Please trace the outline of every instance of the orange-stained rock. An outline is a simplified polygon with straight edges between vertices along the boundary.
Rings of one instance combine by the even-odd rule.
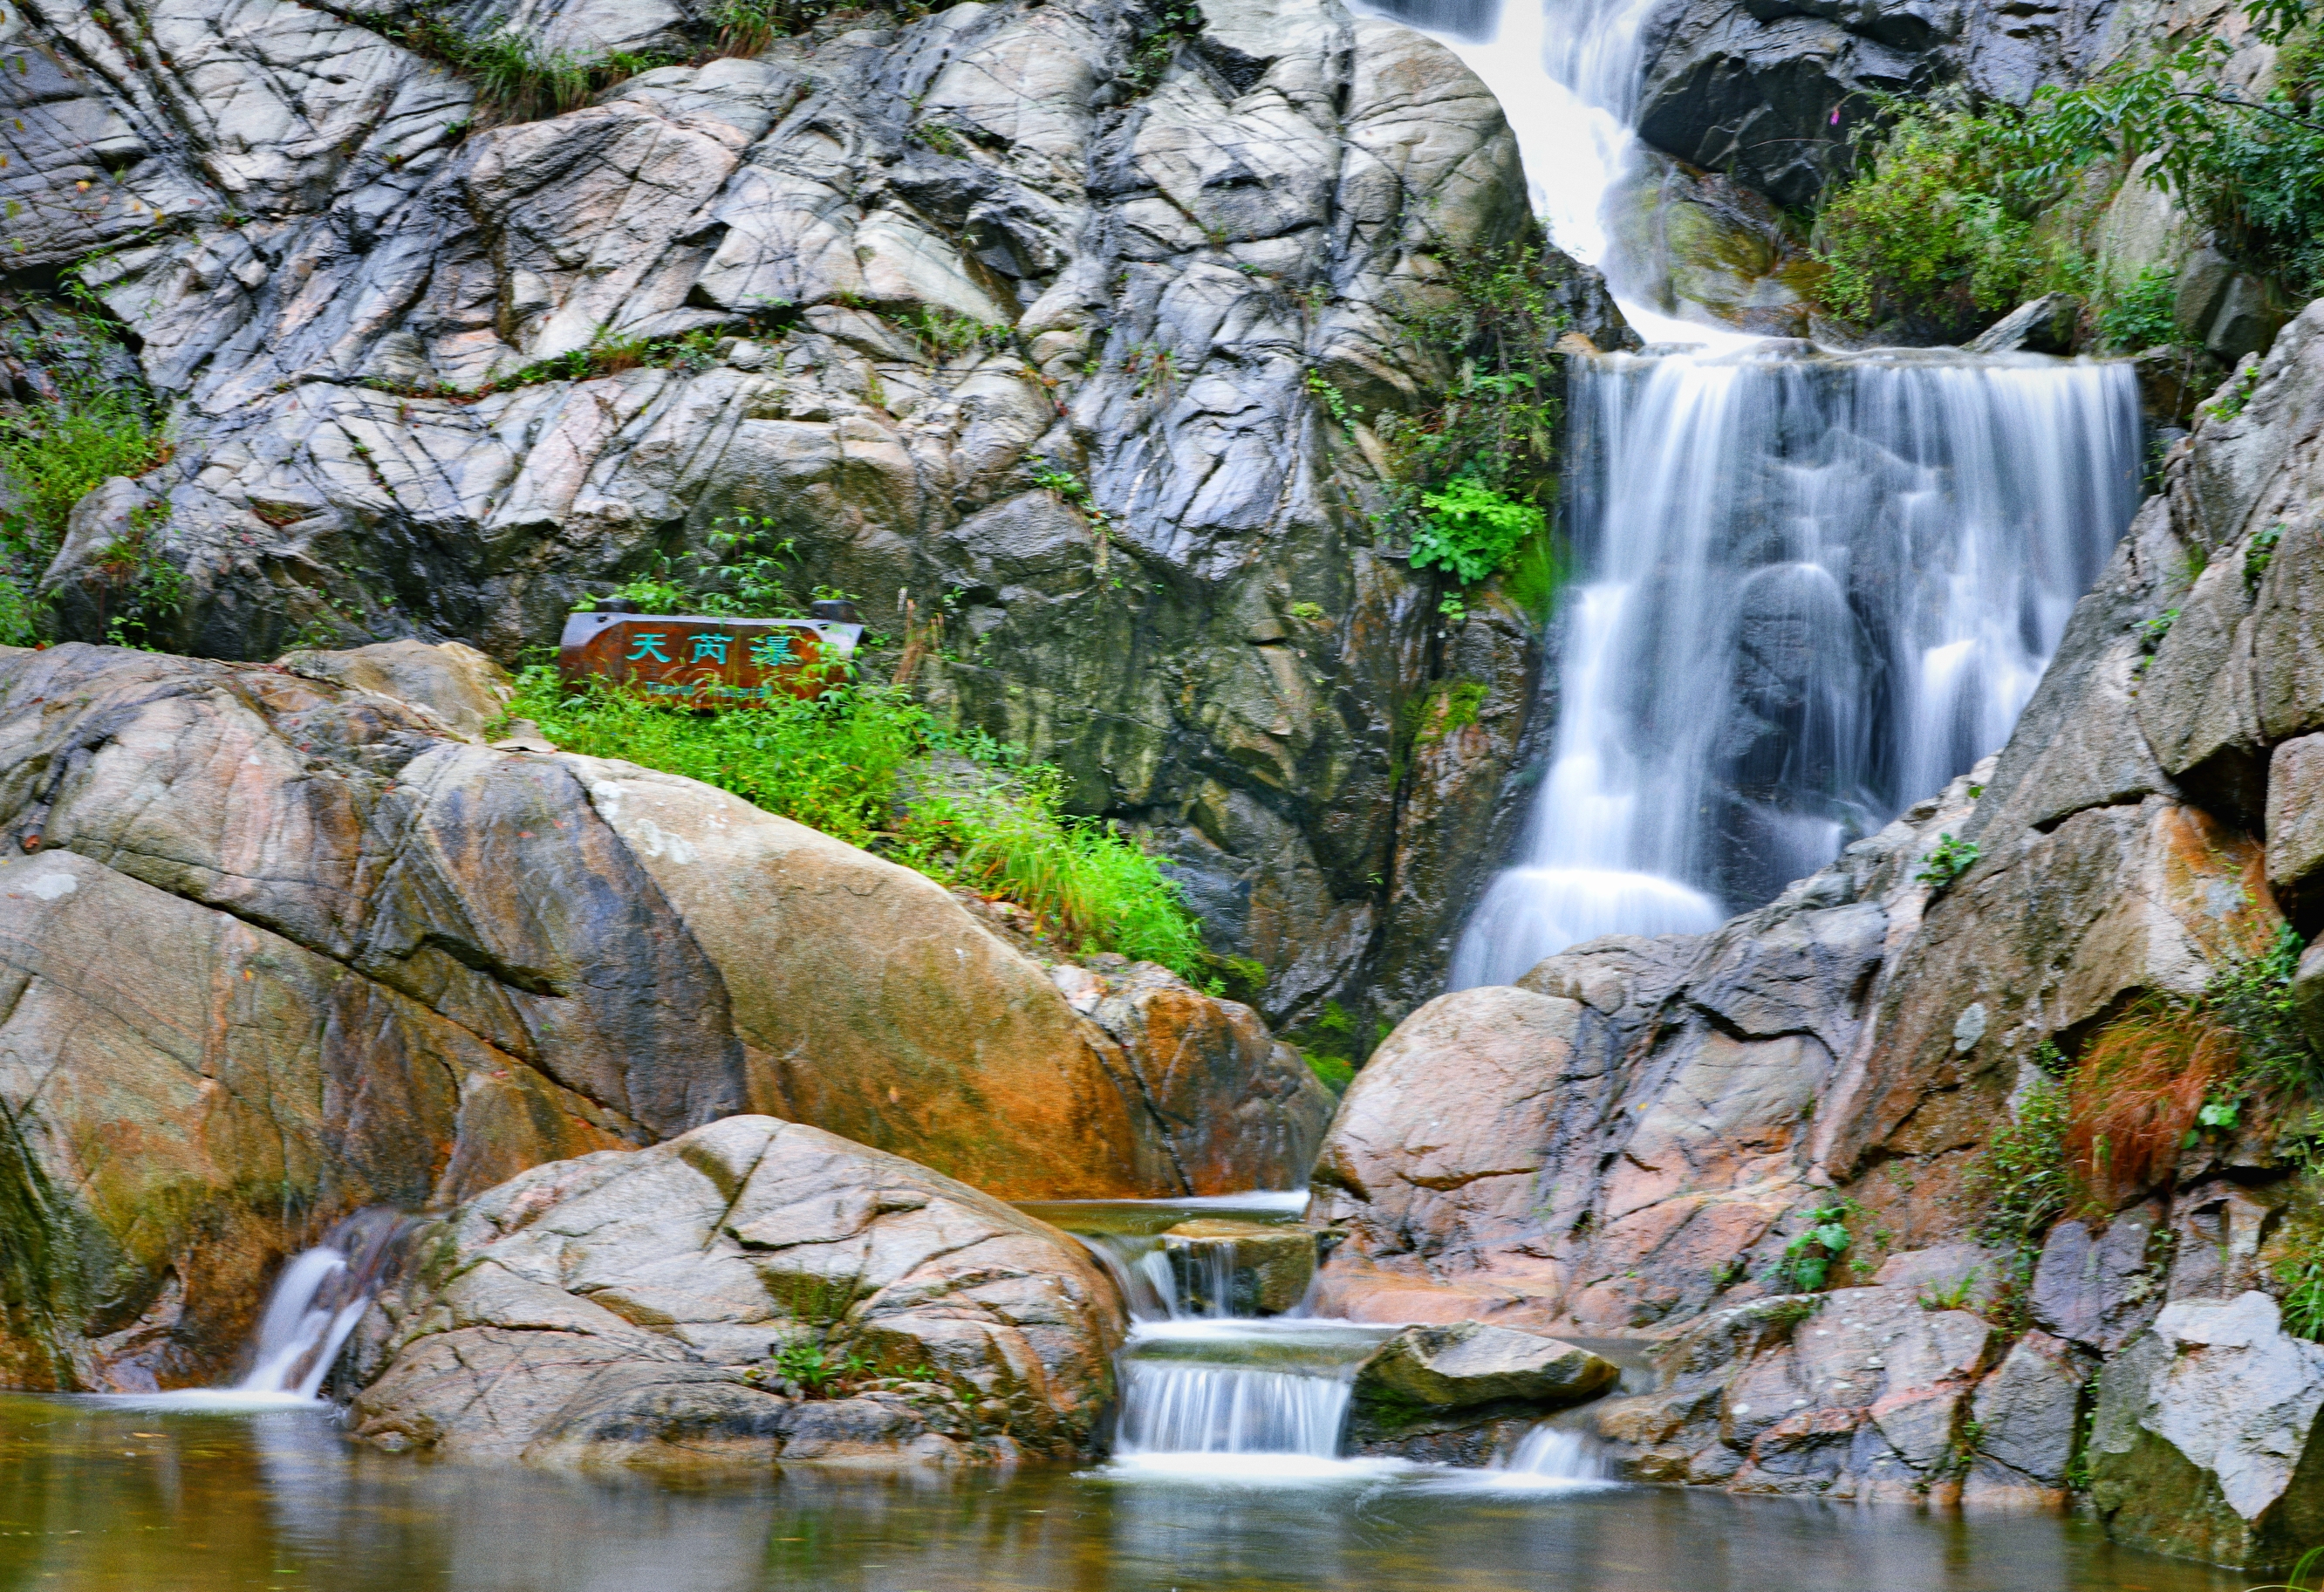
[[[482,747],[391,692],[442,693],[466,676],[413,644],[355,687],[286,670],[76,645],[0,654],[0,856],[23,888],[0,892],[0,978],[13,981],[0,1075],[0,1380],[43,1385],[203,1382],[232,1368],[276,1263],[359,1206],[438,1207],[551,1158],[658,1142],[760,1105],[914,1155],[1008,1196],[1157,1195],[1297,1183],[1323,1114],[1255,1018],[1178,985],[1160,989],[1132,1051],[1072,1008],[1047,970],[986,933],[934,883],[704,786],[608,764]],[[349,672],[328,654],[312,673]]]
[[[1010,1199],[1132,1197],[1190,1192],[1152,1125],[1117,1045],[1069,1006],[1044,970],[983,929],[935,881],[701,783],[604,759],[560,756],[587,790],[595,811],[625,839],[705,952],[722,971],[747,1057],[752,1109],[841,1133]]]

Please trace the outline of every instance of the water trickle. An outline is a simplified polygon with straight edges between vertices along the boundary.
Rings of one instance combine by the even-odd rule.
[[[1122,1414],[1116,1449],[1130,1459],[1156,1454],[1275,1454],[1315,1459],[1336,1458],[1352,1383],[1352,1364],[1342,1375],[1260,1369],[1230,1365],[1131,1358],[1124,1363]]]
[[[1611,1467],[1581,1431],[1543,1421],[1527,1431],[1506,1459],[1491,1468],[1499,1477],[1545,1485],[1603,1483],[1611,1479]]]
[[[288,1264],[270,1296],[257,1332],[250,1371],[230,1391],[241,1394],[313,1400],[383,1278],[409,1222],[401,1213],[383,1207],[362,1210],[334,1227],[322,1244],[298,1256]]]

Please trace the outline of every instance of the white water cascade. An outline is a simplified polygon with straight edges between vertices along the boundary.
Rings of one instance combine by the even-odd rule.
[[[290,1259],[275,1284],[258,1328],[249,1372],[227,1392],[254,1399],[313,1400],[372,1299],[407,1221],[393,1210],[372,1209],[358,1213],[334,1228],[323,1243]]]
[[[1442,37],[1495,92],[1519,139],[1535,204],[1562,250],[1607,271],[1609,287],[1650,352],[1574,363],[1566,526],[1578,576],[1563,598],[1554,743],[1517,865],[1494,879],[1457,945],[1450,986],[1511,982],[1544,956],[1598,934],[1698,932],[1767,898],[2001,745],[2138,499],[2141,423],[2128,366],[1947,350],[1888,350],[1850,354],[1745,335],[1683,303],[1675,318],[1641,303],[1628,262],[1609,253],[1605,209],[1638,163],[1635,115],[1646,0],[1372,0],[1376,9]]]

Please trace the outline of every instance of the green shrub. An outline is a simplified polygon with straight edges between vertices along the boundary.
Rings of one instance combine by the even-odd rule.
[[[1056,770],[1023,762],[983,736],[948,734],[899,687],[851,684],[812,702],[778,700],[764,708],[714,713],[684,713],[600,683],[569,694],[550,667],[523,670],[509,713],[534,721],[552,743],[585,755],[620,759],[716,785],[758,805],[907,864],[941,881],[1018,903],[1069,952],[1108,951],[1157,962],[1197,982],[1213,982],[1197,925],[1157,860],[1110,826],[1062,813]],[[975,789],[934,788],[897,807],[906,774],[923,768],[931,751],[963,759],[980,771]]]
[[[1555,442],[1562,413],[1551,348],[1569,320],[1556,300],[1558,277],[1537,243],[1478,252],[1444,253],[1446,297],[1408,315],[1417,340],[1449,353],[1455,363],[1451,385],[1437,400],[1409,414],[1380,411],[1372,422],[1393,463],[1388,518],[1410,528],[1415,568],[1440,567],[1462,584],[1478,581],[1513,562],[1521,547],[1548,540],[1547,508],[1555,502],[1558,462]],[[1309,385],[1338,418],[1344,403],[1318,378]]]
[[[1342,1058],[1310,1051],[1302,1053],[1303,1058],[1315,1077],[1335,1096],[1343,1095],[1352,1081],[1355,1072],[1353,1065]]]
[[[106,382],[92,373],[60,373],[57,398],[0,417],[0,470],[16,496],[14,507],[0,516],[0,644],[24,645],[38,638],[45,606],[36,591],[37,582],[60,547],[69,515],[82,497],[109,477],[143,475],[167,459],[169,446],[141,391]],[[124,576],[135,615],[157,617],[162,606],[174,607],[178,571],[159,557],[157,529],[150,514],[98,559],[106,577]],[[110,331],[91,313],[75,312],[86,337],[110,339]]]
[[[1996,1131],[1980,1153],[1969,1182],[1987,1206],[1978,1229],[1980,1238],[2017,1256],[2027,1274],[2049,1229],[2070,1207],[2080,1191],[2068,1156],[2067,1141],[2071,1120],[2067,1087],[2058,1077],[2066,1064],[2053,1045],[2044,1043],[2037,1060],[2043,1064],[2043,1075],[2021,1096],[2015,1118]]]
[[[382,32],[415,52],[437,61],[474,83],[482,125],[530,121],[558,115],[586,106],[596,93],[639,73],[673,63],[671,58],[622,52],[595,53],[549,49],[509,23],[468,32],[433,5],[421,5],[405,21],[383,26]]]
[[[1960,840],[1948,832],[1941,835],[1914,875],[1915,879],[1930,886],[1933,894],[1942,894],[1974,865],[1980,856],[1980,848],[1976,842]]]
[[[2027,115],[1997,123],[1994,152],[2038,185],[2098,158],[2122,163],[2151,156],[2146,180],[2172,195],[2229,253],[2253,270],[2274,278],[2304,299],[2324,285],[2324,124],[2311,113],[2319,54],[2309,0],[2277,0],[2245,9],[2253,28],[2235,41],[2213,30],[2145,59],[2126,58],[2075,88],[2042,88]],[[2249,98],[2228,85],[2223,71],[2237,47],[2255,40],[2281,46],[2276,84],[2264,98]]]
[[[1463,584],[1478,582],[1503,568],[1523,543],[1546,530],[1544,511],[1528,502],[1515,502],[1498,490],[1464,476],[1448,483],[1442,492],[1423,493],[1421,502],[1428,511],[1415,539],[1410,562],[1415,569],[1440,566]]]
[[[2097,324],[2099,339],[2107,351],[2134,354],[2155,346],[2173,345],[2179,341],[2175,308],[2178,273],[2167,265],[2149,264],[2135,275],[2127,284],[2106,291]]]
[[[2071,271],[2036,244],[2034,218],[2064,188],[2063,173],[2033,186],[1996,158],[1997,121],[1949,101],[1925,105],[1890,104],[1893,117],[1884,132],[1868,132],[1859,146],[1859,171],[1827,196],[1813,228],[1818,257],[1829,270],[1822,292],[1828,308],[1838,316],[1869,326],[1901,318],[1919,323],[1931,335],[1958,338],[2036,291],[2070,285]]]
[[[1789,1240],[1766,1280],[1785,1293],[1814,1293],[1825,1288],[1831,1269],[1853,1241],[1845,1222],[1863,1211],[1854,1200],[1837,1197],[1806,1213],[1806,1226]]]

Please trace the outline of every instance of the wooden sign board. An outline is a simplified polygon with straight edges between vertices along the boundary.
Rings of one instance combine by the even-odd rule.
[[[833,667],[851,657],[864,627],[835,621],[732,619],[700,616],[659,616],[616,612],[577,612],[569,616],[559,642],[560,676],[568,686],[594,678],[630,686],[651,700],[696,710],[756,707],[781,698],[812,699],[843,681],[844,671]]]

